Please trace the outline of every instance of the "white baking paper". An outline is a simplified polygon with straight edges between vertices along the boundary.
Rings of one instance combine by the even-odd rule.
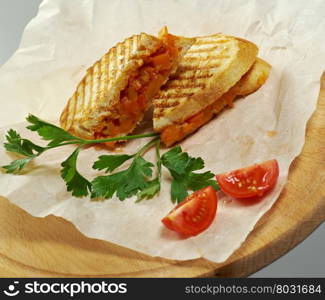
[[[36,135],[24,129],[24,120],[28,113],[32,113],[44,119],[57,123],[62,110],[87,68],[116,43],[133,34],[144,32],[156,34],[163,25],[168,25],[170,32],[178,35],[189,36],[204,35],[220,32],[252,40],[260,47],[259,56],[273,65],[270,77],[261,89],[242,100],[237,101],[233,109],[227,110],[182,143],[183,149],[192,155],[202,157],[206,163],[206,169],[216,173],[227,171],[276,157],[280,166],[280,176],[276,188],[262,201],[248,205],[220,194],[217,216],[209,229],[197,237],[182,239],[172,232],[164,228],[160,221],[173,207],[169,194],[170,184],[168,173],[164,172],[162,190],[159,197],[136,204],[134,198],[122,202],[115,198],[101,202],[91,202],[89,198],[78,199],[71,196],[66,190],[65,184],[59,175],[60,164],[73,150],[73,146],[50,151],[35,160],[27,171],[20,175],[0,174],[0,194],[38,218],[53,214],[71,221],[85,236],[105,240],[154,256],[183,260],[203,257],[216,262],[223,262],[241,245],[257,222],[274,204],[286,182],[290,164],[300,152],[304,143],[306,124],[316,106],[320,77],[325,67],[325,1],[244,1],[237,0],[223,1],[172,1],[62,0],[47,0],[42,3],[38,14],[25,29],[20,47],[10,60],[0,69],[0,89],[1,109],[0,113],[1,143],[8,128],[13,128],[19,131],[24,137],[39,141]],[[91,165],[103,151],[90,148],[82,151],[79,160],[80,171],[90,180],[98,173],[91,171]],[[147,141],[137,140],[129,143],[124,151],[130,153]],[[13,157],[1,149],[1,165],[8,164]],[[156,158],[153,150],[145,155],[149,159]]]

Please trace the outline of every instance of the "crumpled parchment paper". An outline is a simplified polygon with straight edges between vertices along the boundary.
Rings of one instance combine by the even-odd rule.
[[[170,33],[187,36],[205,35],[220,32],[252,40],[260,47],[259,56],[273,65],[270,76],[265,85],[255,93],[241,100],[236,101],[234,108],[227,110],[182,143],[183,149],[192,155],[202,157],[206,163],[206,169],[216,173],[227,171],[265,160],[275,158],[280,162],[280,176],[276,188],[261,201],[248,206],[237,200],[227,197],[220,193],[217,216],[209,229],[197,237],[182,239],[172,232],[164,228],[160,221],[173,206],[170,197],[170,179],[164,171],[162,190],[159,197],[136,204],[134,199],[128,199],[122,202],[117,199],[100,202],[92,202],[87,198],[80,199],[72,197],[66,190],[65,184],[59,175],[60,163],[73,151],[73,147],[59,148],[44,154],[33,162],[29,171],[19,175],[0,174],[0,194],[33,215],[40,217],[53,214],[71,221],[86,236],[105,240],[154,256],[183,260],[203,257],[216,262],[223,262],[238,248],[266,211],[270,209],[277,199],[286,182],[290,164],[301,151],[304,141],[306,124],[316,106],[320,76],[325,66],[325,37],[324,1],[216,1],[212,0],[156,1],[47,0],[42,3],[38,14],[26,28],[19,48],[13,56],[0,70],[0,97],[1,101],[0,122],[1,144],[8,128],[15,128],[25,137],[38,142],[38,137],[25,129],[25,118],[29,112],[57,124],[60,113],[88,67],[119,41],[133,34],[144,32],[156,34],[163,25],[168,25]],[[81,152],[78,169],[89,179],[96,175],[91,166],[95,159],[106,151],[89,148]],[[137,140],[129,143],[123,151],[130,153],[147,141]],[[1,165],[9,163],[12,158],[1,146]],[[155,159],[154,150],[145,154],[148,159]]]

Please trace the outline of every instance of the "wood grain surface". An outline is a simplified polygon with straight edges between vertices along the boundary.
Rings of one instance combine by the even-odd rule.
[[[308,123],[306,134],[306,140],[302,153],[291,165],[288,183],[275,204],[260,220],[241,247],[225,262],[220,264],[213,263],[203,259],[197,259],[183,262],[151,257],[104,241],[86,238],[70,223],[58,217],[34,218],[4,198],[0,198],[0,276],[5,277],[111,277],[194,277],[203,276],[238,277],[246,276],[267,265],[291,249],[310,234],[325,218],[325,73],[321,81],[321,89],[318,101],[317,109]]]

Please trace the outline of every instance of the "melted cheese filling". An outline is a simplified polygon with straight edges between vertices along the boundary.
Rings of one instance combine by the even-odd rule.
[[[208,106],[200,112],[191,117],[187,119],[181,124],[174,124],[167,127],[163,130],[160,137],[162,142],[168,147],[172,145],[181,140],[188,135],[194,132],[199,128],[210,121],[214,115],[221,111],[226,105],[232,106],[232,101],[235,97],[235,94],[230,97],[224,97],[221,99],[219,99],[212,104]]]

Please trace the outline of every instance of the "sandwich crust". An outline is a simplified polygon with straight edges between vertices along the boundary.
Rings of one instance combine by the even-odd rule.
[[[210,35],[212,36],[196,37],[194,43],[180,60],[178,68],[176,72],[162,88],[154,100],[154,130],[160,132],[165,128],[175,123],[182,123],[187,119],[205,108],[214,102],[224,94],[239,81],[242,76],[248,71],[255,62],[258,50],[256,45],[248,41],[234,37],[221,34]]]
[[[194,132],[199,128],[210,121],[214,116],[222,111],[225,107],[233,105],[233,101],[238,97],[242,97],[254,92],[262,86],[268,77],[271,67],[268,63],[258,57],[256,61],[249,71],[227,92],[214,102],[198,113],[185,120],[183,123],[179,124],[179,123],[171,125],[163,129],[161,133],[161,139],[164,144],[169,147]]]

